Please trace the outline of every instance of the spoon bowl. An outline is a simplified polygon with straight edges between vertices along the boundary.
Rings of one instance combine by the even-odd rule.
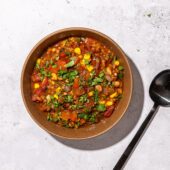
[[[154,79],[151,84],[149,92],[150,94],[150,96],[154,102],[161,106],[168,107],[170,106],[170,70],[165,70],[161,72],[154,78]]]

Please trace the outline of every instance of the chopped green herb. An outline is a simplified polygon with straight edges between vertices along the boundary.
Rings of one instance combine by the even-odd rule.
[[[99,84],[103,82],[103,78],[97,77],[94,79],[93,78],[92,86]]]
[[[46,77],[51,77],[51,72],[47,72]]]
[[[96,121],[96,115],[91,115],[90,119],[89,120],[90,122],[95,123]]]
[[[119,79],[122,79],[123,78],[123,74],[121,73],[119,73],[118,76]]]
[[[65,70],[60,70],[59,69],[58,74],[59,77],[63,77],[63,75],[64,75],[68,72]]]
[[[79,113],[78,116],[80,118],[87,120],[89,118],[88,114],[83,113]]]
[[[57,66],[58,65],[54,64],[53,63],[52,68],[56,68]]]
[[[38,69],[40,68],[40,66],[37,62],[35,68]]]
[[[52,59],[50,61],[51,66],[52,65],[54,64],[54,63]]]
[[[68,103],[74,102],[73,101],[73,97],[70,95],[66,95],[64,101]]]
[[[96,104],[99,100],[98,92],[99,94],[98,90],[95,90],[94,93],[94,100]]]
[[[66,68],[74,66],[75,63],[72,59],[70,62],[65,65],[65,67],[68,67]]]
[[[68,51],[64,53],[66,54],[66,55],[70,57],[71,56],[71,52]]]
[[[104,104],[101,104],[97,105],[96,109],[101,112],[105,111],[106,109],[105,105]]]
[[[103,71],[99,73],[99,77],[102,78],[104,77],[105,73]]]
[[[87,101],[87,94],[85,94],[81,96],[80,95],[79,102],[81,102],[83,103]]]
[[[58,108],[59,106],[59,102],[57,101],[53,101],[54,108]]]
[[[123,66],[119,66],[118,69],[120,71],[124,70],[124,67]]]

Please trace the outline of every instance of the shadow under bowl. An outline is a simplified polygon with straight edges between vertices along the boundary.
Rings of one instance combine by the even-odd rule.
[[[68,28],[57,31],[47,36],[37,43],[31,51],[28,56],[24,64],[21,76],[21,92],[25,106],[28,112],[34,121],[43,129],[55,136],[67,139],[74,139],[78,140],[81,139],[85,139],[95,137],[102,134],[106,132],[114,126],[122,117],[126,111],[129,105],[131,99],[132,91],[132,74],[131,69],[126,56],[120,47],[112,39],[105,35],[97,31],[86,28],[76,27],[74,28]],[[120,61],[124,67],[125,73],[124,71],[124,76],[123,80],[124,82],[123,93],[123,97],[118,104],[114,112],[110,117],[99,122],[99,123],[87,126],[77,129],[71,129],[63,127],[56,126],[56,124],[47,121],[47,113],[40,111],[37,106],[39,104],[32,102],[31,97],[31,75],[33,71],[37,58],[41,57],[41,56],[47,49],[49,47],[53,45],[59,41],[67,38],[72,36],[85,37],[90,37],[95,39],[99,41],[104,44],[118,56]]]

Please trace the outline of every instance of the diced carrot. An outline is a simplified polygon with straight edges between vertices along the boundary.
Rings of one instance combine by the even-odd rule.
[[[70,113],[67,111],[63,111],[61,115],[61,117],[62,119],[67,121],[67,119],[68,121],[70,117]]]
[[[77,113],[76,112],[72,112],[71,114],[70,112],[70,120],[75,121],[77,120]]]

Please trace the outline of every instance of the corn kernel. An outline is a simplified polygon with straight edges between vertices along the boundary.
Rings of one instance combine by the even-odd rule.
[[[58,95],[56,94],[54,94],[54,98],[57,99],[58,99]]]
[[[59,93],[61,91],[61,87],[59,87],[56,89],[56,93]]]
[[[42,59],[37,59],[37,64],[40,64],[41,60]]]
[[[120,82],[119,81],[115,81],[114,84],[115,87],[119,87],[120,86]]]
[[[38,89],[40,87],[39,83],[35,83],[34,86],[35,89]]]
[[[54,52],[56,51],[56,48],[52,48],[51,51]]]
[[[85,60],[81,60],[80,63],[81,65],[85,65]]]
[[[119,66],[119,64],[120,64],[118,60],[117,60],[113,63],[117,66]]]
[[[53,80],[57,80],[58,77],[57,76],[54,72],[53,74],[52,72],[51,77],[52,75],[51,79]]]
[[[86,53],[85,55],[84,53],[84,59],[86,60],[90,60],[91,56],[91,54],[90,53]]]
[[[94,91],[92,91],[88,93],[88,96],[93,96],[94,95]]]
[[[113,102],[111,101],[107,101],[105,105],[105,106],[109,106],[113,105]]]
[[[81,53],[81,49],[78,47],[77,46],[74,50],[75,53],[80,55]]]
[[[86,68],[90,73],[94,68],[92,65],[87,65]]]
[[[118,96],[118,94],[119,93],[115,92],[109,96],[111,97],[109,98],[113,98]]]
[[[103,100],[102,100],[98,102],[100,103],[98,104],[105,104],[107,102]]]

